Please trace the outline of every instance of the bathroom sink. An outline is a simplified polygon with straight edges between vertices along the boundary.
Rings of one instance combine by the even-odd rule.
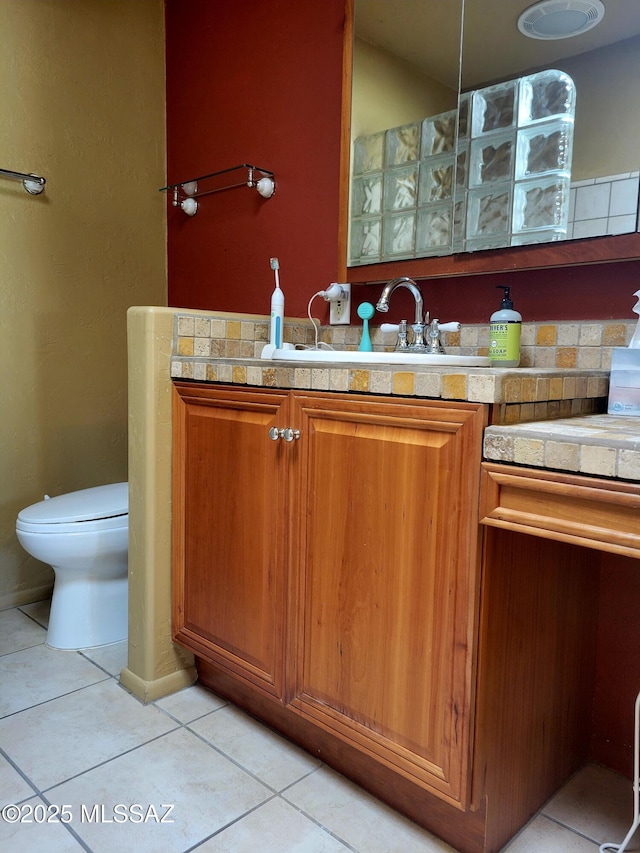
[[[272,359],[302,363],[332,363],[400,365],[406,365],[415,367],[426,366],[439,366],[488,367],[490,363],[489,357],[408,352],[372,352],[337,350],[311,350],[277,349],[272,354]]]

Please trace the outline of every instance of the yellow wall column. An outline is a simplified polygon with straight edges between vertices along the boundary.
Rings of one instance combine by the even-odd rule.
[[[128,310],[129,416],[129,472],[130,494],[129,519],[129,650],[128,665],[120,674],[121,683],[143,701],[148,702],[187,686],[196,680],[192,655],[171,641],[171,442],[172,428],[170,364],[175,308],[135,307]]]

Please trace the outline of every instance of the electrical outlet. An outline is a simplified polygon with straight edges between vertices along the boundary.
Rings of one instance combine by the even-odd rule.
[[[351,292],[351,283],[345,283],[340,285],[345,293],[345,298],[330,302],[330,325],[346,325],[350,324]]]

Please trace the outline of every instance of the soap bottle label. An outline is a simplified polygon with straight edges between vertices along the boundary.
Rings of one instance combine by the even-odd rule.
[[[495,322],[490,324],[490,339],[489,356],[491,361],[500,362],[513,362],[518,363],[520,358],[520,348],[521,322],[515,321]]]

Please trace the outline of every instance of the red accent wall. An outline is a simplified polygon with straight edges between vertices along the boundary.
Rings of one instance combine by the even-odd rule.
[[[423,281],[421,287],[426,305],[430,307],[431,315],[443,319],[458,319],[464,323],[487,323],[491,313],[498,308],[503,292],[495,286],[511,286],[511,297],[514,301],[514,306],[522,315],[524,321],[636,319],[632,309],[637,300],[633,295],[640,285],[640,261],[621,262],[482,275],[436,281]],[[462,317],[452,316],[462,312]]]
[[[202,198],[196,216],[188,217],[168,202],[168,301],[171,306],[268,314],[274,281],[269,258],[278,256],[287,316],[305,316],[309,296],[336,280],[338,265],[337,244],[344,0],[166,0],[167,84],[167,183],[175,183],[248,162],[275,172],[277,188],[273,198],[264,201],[255,190],[242,187]]]
[[[637,301],[633,294],[640,286],[640,260],[559,268],[553,268],[424,280],[419,282],[425,305],[433,317],[437,317],[443,322],[454,320],[464,323],[488,323],[491,313],[498,309],[503,290],[496,290],[496,286],[510,286],[514,306],[522,315],[525,322],[552,320],[560,321],[575,320],[637,319],[632,310]],[[394,293],[390,311],[384,322],[397,322],[404,317],[412,322],[414,315],[414,304],[408,291],[399,290]],[[368,285],[356,291],[356,303],[367,299],[375,304],[381,285]]]

